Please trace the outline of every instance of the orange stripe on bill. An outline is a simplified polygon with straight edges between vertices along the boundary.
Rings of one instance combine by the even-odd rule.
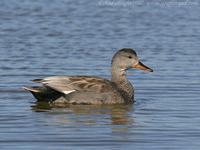
[[[150,68],[144,65],[143,63],[139,61],[138,64],[137,64],[132,67],[138,69],[143,70],[149,72],[153,72],[153,69]]]

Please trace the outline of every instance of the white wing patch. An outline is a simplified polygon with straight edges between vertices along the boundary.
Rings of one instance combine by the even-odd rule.
[[[68,94],[73,92],[77,90],[70,90],[68,91],[62,91],[64,94]]]

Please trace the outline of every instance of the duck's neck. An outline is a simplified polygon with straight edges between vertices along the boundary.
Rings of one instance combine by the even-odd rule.
[[[133,87],[129,81],[128,80],[126,76],[126,69],[121,69],[117,67],[113,66],[112,69],[112,80],[111,78],[112,82],[114,82],[117,86],[120,91],[121,91],[122,95],[124,98],[128,98],[127,101],[131,101],[133,97]]]

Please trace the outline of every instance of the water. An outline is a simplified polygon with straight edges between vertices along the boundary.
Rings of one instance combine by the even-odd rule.
[[[200,119],[199,115],[200,109],[199,97],[200,89],[200,58],[200,18],[198,1],[185,5],[165,3],[145,2],[126,3],[122,0],[116,5],[111,5],[106,1],[96,1],[38,0],[0,0],[0,7],[0,149],[69,149],[138,149],[142,150],[157,149],[189,149],[198,150],[200,146]],[[44,104],[36,104],[34,98],[28,93],[22,90],[21,87],[32,84],[30,80],[53,75],[95,75],[110,79],[110,62],[114,51],[124,47],[134,48],[143,62],[154,69],[154,73],[144,73],[134,70],[128,72],[129,78],[135,87],[135,104],[128,106],[73,106],[66,108],[50,108]]]

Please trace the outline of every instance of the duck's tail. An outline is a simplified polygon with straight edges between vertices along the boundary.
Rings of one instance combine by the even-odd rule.
[[[36,93],[40,92],[37,87],[22,87],[23,89],[32,93]]]
[[[62,93],[59,92],[47,87],[41,86],[42,87],[34,86],[32,87],[23,87],[24,90],[31,92],[34,97],[39,101],[47,101],[45,102],[53,101],[57,99],[62,96]]]

